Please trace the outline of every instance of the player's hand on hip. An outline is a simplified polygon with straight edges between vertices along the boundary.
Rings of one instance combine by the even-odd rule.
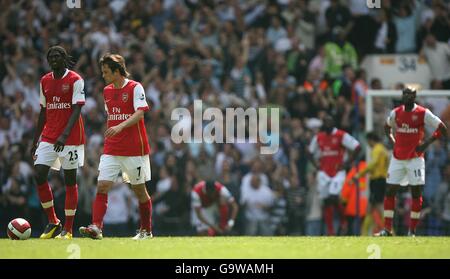
[[[106,136],[104,137],[111,137],[116,135],[122,131],[123,129],[120,125],[116,125],[116,126],[111,127],[106,130],[104,135]]]
[[[67,137],[63,135],[59,136],[55,144],[54,145],[54,150],[55,152],[59,152],[63,151]]]

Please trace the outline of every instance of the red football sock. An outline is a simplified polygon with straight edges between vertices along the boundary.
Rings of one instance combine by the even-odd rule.
[[[78,200],[78,188],[76,184],[72,186],[67,185],[66,187],[65,208],[65,223],[64,227],[66,231],[72,233],[73,223],[74,217],[76,212]]]
[[[106,214],[108,203],[108,195],[103,193],[97,193],[96,197],[94,201],[92,215],[92,223],[102,229],[103,227],[103,219],[105,214]]]
[[[384,221],[386,230],[391,231],[392,231],[392,222],[394,214],[395,202],[395,196],[389,197],[390,196],[386,196],[384,200]]]
[[[42,206],[48,218],[49,223],[55,224],[59,223],[59,219],[57,217],[55,213],[53,200],[53,196],[52,191],[47,181],[43,184],[38,186],[38,195]]]
[[[140,220],[140,228],[141,230],[144,229],[148,232],[151,232],[151,223],[152,207],[152,203],[150,198],[148,201],[139,204]]]
[[[327,228],[327,235],[335,235],[333,223],[334,211],[334,205],[328,205],[324,207],[324,218]]]
[[[220,210],[219,208],[220,214],[220,220],[219,225],[221,229],[224,229],[226,225],[227,226],[229,214],[228,213],[228,205],[226,204],[222,204],[224,205],[220,205]]]
[[[421,197],[420,197],[416,199],[412,199],[412,207],[410,215],[410,231],[415,233],[416,227],[420,219],[420,214],[422,207],[423,200],[421,195]]]

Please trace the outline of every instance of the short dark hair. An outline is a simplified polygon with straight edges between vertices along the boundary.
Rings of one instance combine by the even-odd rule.
[[[121,55],[117,54],[105,54],[100,60],[100,62],[99,62],[101,66],[106,65],[110,68],[112,72],[115,72],[117,69],[121,75],[125,77],[129,77],[131,75],[127,72],[125,64],[125,60]]]
[[[379,142],[381,140],[379,136],[374,132],[368,132],[366,135],[367,140],[372,140],[376,142]]]

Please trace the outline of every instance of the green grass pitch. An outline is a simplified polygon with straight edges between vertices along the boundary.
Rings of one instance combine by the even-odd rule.
[[[155,238],[142,241],[134,241],[129,238],[105,238],[101,240],[95,240],[76,238],[68,241],[52,239],[48,240],[32,239],[24,241],[12,241],[8,239],[0,239],[0,258],[79,258],[83,259],[98,258],[143,258],[166,259],[199,259],[203,258],[216,259],[277,259],[328,258],[355,258],[359,259],[376,258],[450,258],[450,237],[396,237],[386,238],[364,237],[213,237],[155,237]]]

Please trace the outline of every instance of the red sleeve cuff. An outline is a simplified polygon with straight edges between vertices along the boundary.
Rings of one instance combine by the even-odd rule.
[[[148,105],[147,107],[141,107],[137,108],[137,110],[148,111],[149,109]]]
[[[438,127],[435,132],[434,132],[432,137],[436,139],[439,139],[442,135],[440,128],[442,127],[442,123],[440,123]]]

